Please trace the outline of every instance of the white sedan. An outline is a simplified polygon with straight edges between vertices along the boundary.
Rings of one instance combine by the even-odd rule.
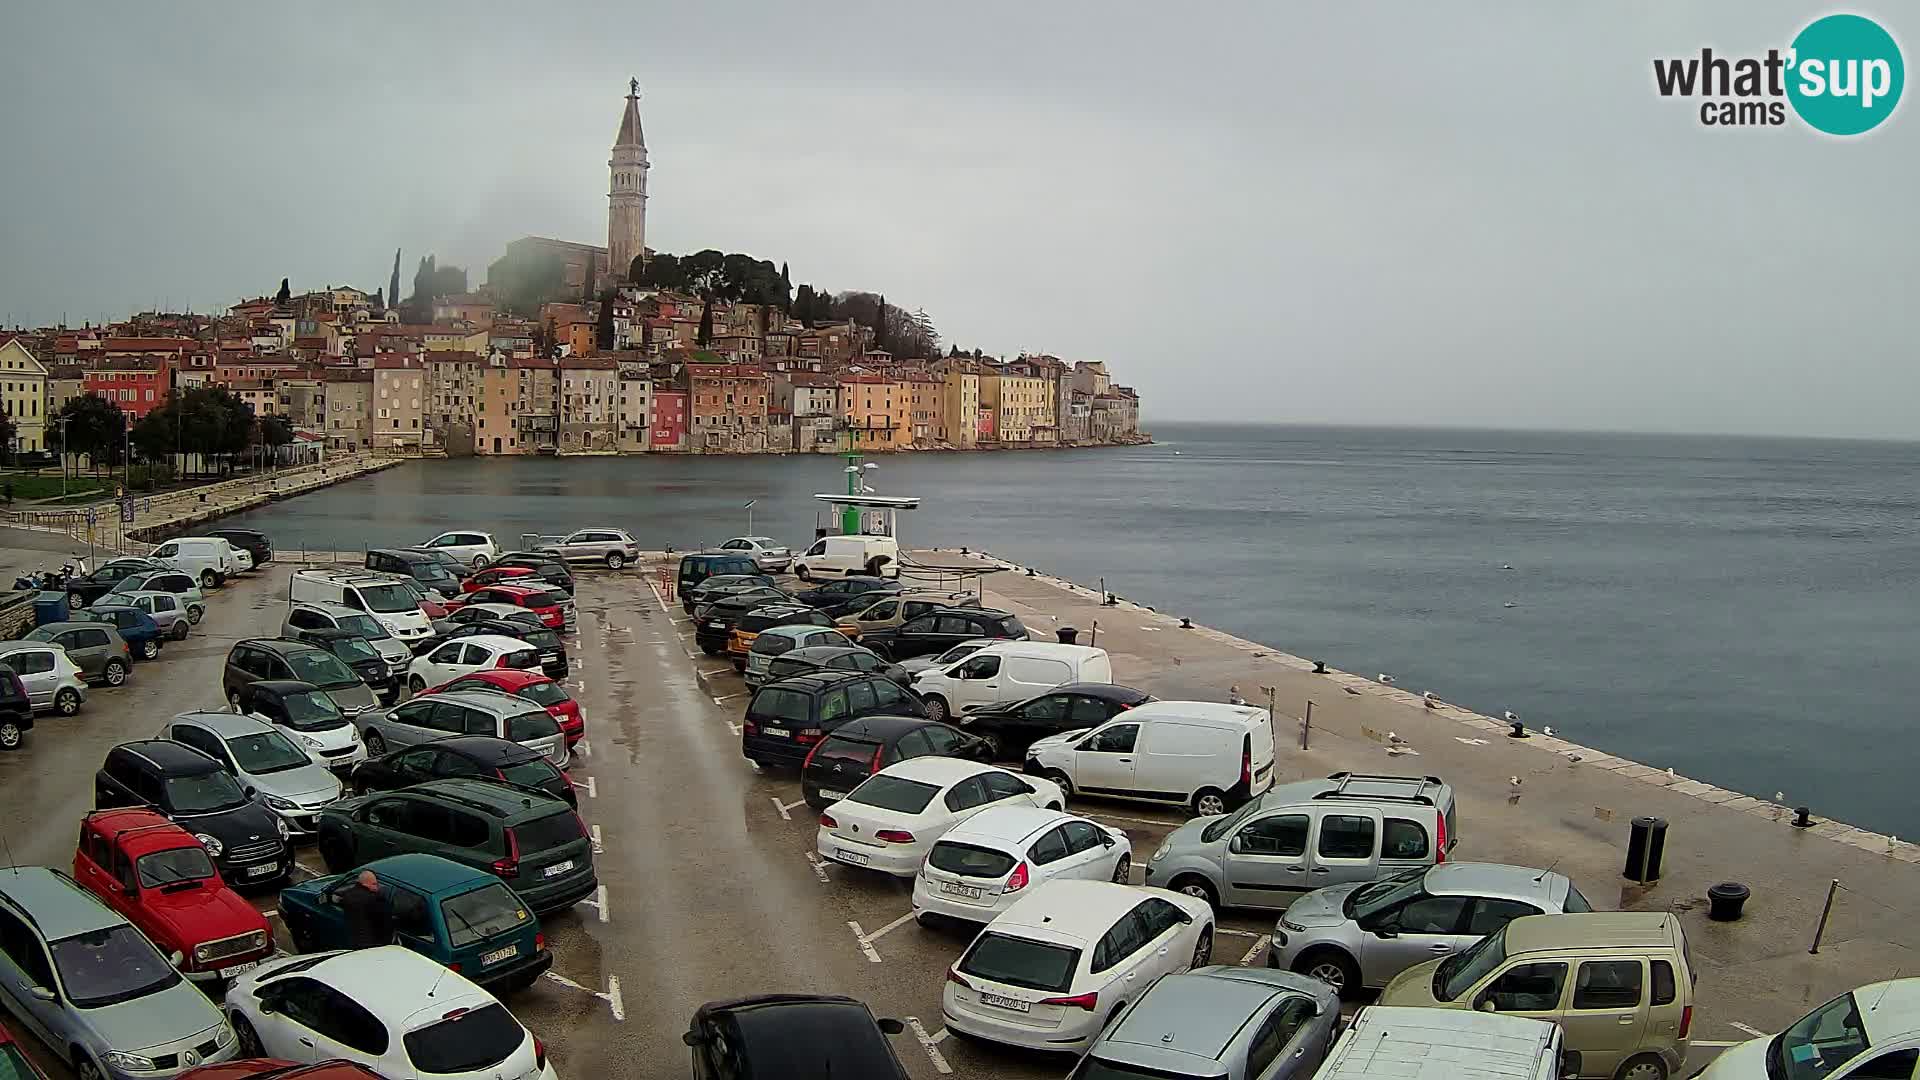
[[[540,669],[539,649],[528,642],[496,634],[477,634],[448,641],[414,658],[409,665],[407,682],[411,692],[417,694],[425,689],[477,671],[495,668],[512,668],[536,671]]]
[[[391,1080],[558,1080],[541,1043],[492,996],[449,968],[400,946],[275,957],[235,979],[223,1002],[246,1057],[274,1057],[304,1064],[339,1058],[358,1063]]]
[[[783,573],[791,567],[793,555],[789,547],[781,544],[774,538],[762,536],[734,537],[719,546],[721,550],[750,555],[764,573]]]
[[[822,858],[904,877],[915,877],[934,842],[977,813],[994,805],[1040,807],[1063,810],[1067,797],[1053,782],[970,761],[929,755],[896,763],[869,777],[843,799],[828,806],[821,816],[816,847]]]
[[[491,534],[469,531],[457,531],[439,534],[419,546],[433,551],[447,554],[477,569],[482,568],[501,555],[501,551]]]
[[[1020,806],[1000,805],[982,810],[934,843],[916,878],[912,895],[912,910],[923,924],[936,915],[977,923],[988,922],[1025,895],[1025,891],[1055,879],[1078,879],[1127,883],[1131,874],[1131,844],[1125,833],[1064,812]]]
[[[1027,1048],[1076,1052],[1084,1050],[1124,1005],[1142,995],[1159,977],[1201,967],[1210,963],[1214,933],[1213,915],[1205,900],[1167,891],[1106,882],[1055,880],[1028,893],[988,925],[947,973],[941,1008],[947,1029],[978,1038]]]

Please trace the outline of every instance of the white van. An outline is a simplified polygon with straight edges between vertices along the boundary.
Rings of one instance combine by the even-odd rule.
[[[172,568],[193,576],[199,583],[202,590],[209,590],[240,569],[235,558],[236,551],[226,539],[212,537],[184,537],[167,541],[154,550],[150,557]]]
[[[852,535],[822,537],[793,561],[793,571],[802,581],[856,575],[898,578],[900,553],[897,540],[889,536]]]
[[[1052,780],[1070,793],[1185,804],[1200,816],[1222,815],[1272,787],[1274,776],[1274,748],[1271,720],[1267,710],[1251,706],[1191,701],[1154,701],[1122,713],[1100,727],[1050,736],[1034,742],[1027,751],[1025,770]]]
[[[368,613],[403,643],[417,641],[433,634],[430,621],[420,607],[418,597],[411,582],[391,576],[348,571],[297,570],[290,577],[290,600],[296,602],[317,602],[339,604],[351,609]]]
[[[1557,1080],[1580,1073],[1579,1052],[1562,1050],[1562,1032],[1558,1024],[1522,1017],[1462,1010],[1445,1010],[1375,1005],[1361,1010],[1315,1074],[1315,1080],[1378,1080],[1381,1076],[1405,1080],[1482,1080],[1491,1076],[1512,1080]]]
[[[954,664],[921,672],[915,678],[912,688],[921,697],[931,718],[942,721],[989,705],[1027,700],[1060,685],[1079,682],[1112,683],[1112,667],[1106,650],[1095,647],[1042,642],[1008,641],[987,645]]]

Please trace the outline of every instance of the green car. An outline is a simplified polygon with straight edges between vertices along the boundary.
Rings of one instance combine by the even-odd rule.
[[[567,803],[537,790],[483,778],[448,778],[335,802],[324,808],[315,820],[319,851],[329,870],[335,873],[389,856],[417,853],[436,855],[497,876],[514,890],[538,915],[565,908],[593,895],[598,887],[590,841],[582,822]]]
[[[501,995],[527,987],[551,966],[552,960],[537,918],[518,895],[492,874],[434,855],[412,854],[379,859],[346,874],[309,880],[283,889],[278,907],[297,951],[308,952],[349,948],[347,920],[337,898],[344,889],[356,888],[360,871],[372,871],[378,879],[380,894],[387,900],[394,932],[394,942],[444,964],[484,988]]]

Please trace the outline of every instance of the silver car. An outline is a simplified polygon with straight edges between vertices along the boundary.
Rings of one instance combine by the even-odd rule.
[[[1310,975],[1349,996],[1360,987],[1383,987],[1407,968],[1461,951],[1520,916],[1593,911],[1590,905],[1566,876],[1546,870],[1499,864],[1462,862],[1406,871],[1370,884],[1347,884],[1317,890],[1295,901],[1276,923],[1267,966]]]
[[[946,666],[962,659],[983,647],[996,643],[995,639],[975,638],[955,644],[937,655],[927,655],[909,658],[898,662],[898,666],[910,675],[922,671]]]
[[[1313,1076],[1335,1041],[1340,1017],[1340,999],[1330,986],[1294,973],[1218,965],[1163,977],[1113,1021],[1090,1047],[1068,1080],[1089,1080],[1127,1077],[1192,1078],[1208,1080],[1304,1080]]]
[[[538,550],[558,557],[565,563],[604,563],[608,569],[619,570],[629,563],[637,561],[639,556],[638,542],[624,530],[607,527],[597,527],[578,530],[557,540],[543,538]]]
[[[193,712],[176,715],[155,737],[183,743],[212,757],[237,779],[248,797],[257,797],[286,823],[293,837],[312,836],[318,811],[343,797],[343,785],[329,769],[318,763],[277,728],[252,716],[223,712]]]
[[[238,1051],[235,1033],[217,1006],[181,974],[137,928],[64,875],[43,866],[0,868],[0,915],[16,931],[0,954],[0,1003],[43,1041],[50,1053],[80,1076],[114,1080],[149,1080],[172,1077],[191,1067],[230,1060]]]
[[[398,681],[410,665],[413,655],[408,645],[396,637],[371,615],[341,604],[317,601],[291,602],[279,636],[295,640],[305,640],[298,631],[321,629],[342,629],[366,639],[384,661],[389,675]]]
[[[10,668],[20,679],[35,711],[49,710],[64,716],[76,715],[86,697],[86,686],[80,669],[59,645],[35,641],[0,641],[0,664]]]
[[[119,604],[127,601],[108,597],[122,597],[142,592],[160,591],[175,594],[187,609],[190,622],[197,625],[206,613],[206,601],[204,593],[192,575],[176,570],[157,570],[137,573],[124,578],[107,594],[97,600],[95,604]]]
[[[782,545],[774,538],[762,536],[734,537],[719,546],[719,550],[738,553],[752,557],[759,568],[766,573],[784,573],[791,566],[793,555],[789,547]]]
[[[149,615],[164,634],[175,641],[185,640],[189,635],[193,621],[183,597],[169,592],[142,591],[130,593],[112,593],[107,595],[118,598],[119,603],[135,607]]]
[[[370,758],[391,749],[428,742],[456,735],[480,735],[507,739],[539,752],[557,767],[566,768],[570,759],[565,738],[553,716],[538,704],[509,694],[481,691],[451,691],[422,695],[386,709],[369,710],[352,718],[364,738]]]

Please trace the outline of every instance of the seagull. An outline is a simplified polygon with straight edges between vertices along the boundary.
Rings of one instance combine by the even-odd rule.
[[[1503,571],[1511,571],[1515,569],[1511,564],[1503,563],[1499,569]]]
[[[1510,722],[1520,721],[1520,716],[1509,710],[1504,712],[1504,719]]]
[[[1549,725],[1543,726],[1542,733],[1546,736],[1550,737],[1554,735],[1554,729]]]
[[[1510,776],[1509,781],[1511,789],[1517,792],[1523,786],[1524,780],[1517,776]]]
[[[1773,801],[1777,803],[1783,803],[1787,800],[1783,791],[1777,791],[1773,797]]]
[[[1360,694],[1359,690],[1350,686],[1341,687],[1345,693],[1356,696]]]
[[[1380,683],[1386,685],[1394,685],[1394,679],[1391,675],[1384,673],[1380,673],[1376,676]]]
[[[1421,694],[1426,708],[1430,710],[1435,709],[1439,706],[1440,700],[1430,691],[1426,691]]]
[[[1503,608],[1512,609],[1517,607],[1517,603],[1512,601],[1503,602]]]
[[[1666,771],[1668,777],[1671,779],[1677,778],[1677,774],[1673,768],[1669,767]]]
[[[1407,740],[1390,731],[1386,737],[1389,745],[1397,747],[1407,745]]]

